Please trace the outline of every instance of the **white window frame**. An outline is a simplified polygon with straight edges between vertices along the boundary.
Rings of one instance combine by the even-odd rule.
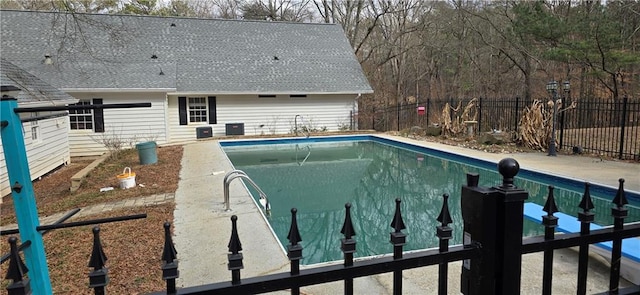
[[[41,133],[39,123],[39,121],[35,120],[37,121],[32,121],[30,122],[31,130],[31,139],[33,143],[40,143],[41,141]]]
[[[90,108],[85,110],[69,110],[69,125],[71,130],[93,130],[95,126],[93,112]],[[77,103],[72,105],[92,105],[91,101],[87,100],[82,100]]]
[[[187,105],[188,123],[208,123],[208,102],[207,97],[187,97]]]

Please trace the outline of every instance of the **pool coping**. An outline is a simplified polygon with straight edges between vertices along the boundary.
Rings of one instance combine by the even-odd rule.
[[[445,150],[435,147],[430,147],[408,142],[399,141],[398,139],[385,136],[370,134],[360,134],[358,135],[318,136],[310,137],[289,137],[262,139],[248,139],[218,140],[218,147],[224,151],[224,147],[303,143],[333,142],[366,141],[372,141],[416,152],[426,153],[431,156],[443,158],[449,161],[460,162],[484,169],[493,170],[497,170],[497,163],[500,161],[479,159],[463,154]],[[560,184],[555,187],[565,187],[577,191],[576,188],[584,187],[585,181],[570,176],[557,174],[539,170],[527,168],[527,169],[520,168],[517,178],[526,178],[530,176],[534,177],[536,182]],[[605,196],[610,196],[610,201],[616,194],[619,188],[594,182],[590,182],[590,193]],[[626,197],[634,202],[640,204],[640,193],[632,190],[625,189],[625,193]],[[272,235],[278,239],[276,234],[263,211],[259,210]],[[341,261],[328,261],[319,263],[305,264],[304,267],[311,267],[336,263]],[[364,260],[386,255],[388,254],[380,254],[370,256],[358,257],[357,260]],[[279,243],[281,250],[286,254],[285,244]],[[224,155],[228,163],[235,168],[225,152]],[[262,208],[252,196],[252,200],[257,208]],[[243,182],[244,189],[251,195],[250,192]],[[503,158],[507,158],[512,154],[504,154]],[[525,213],[522,218],[530,219]]]
[[[369,140],[417,152],[423,152],[427,149],[429,154],[438,157],[457,162],[471,163],[470,165],[476,166],[483,169],[496,170],[498,161],[480,159],[452,151],[447,151],[434,147],[430,147],[414,143],[399,141],[397,139],[382,135],[374,134],[362,134],[358,135],[345,135],[302,137],[289,137],[262,139],[247,139],[219,140],[218,142],[221,148],[228,146],[244,146],[264,144],[281,144],[300,143],[362,141]],[[573,190],[580,191],[578,188],[584,187],[585,181],[575,177],[531,168],[522,168],[522,164],[517,178],[534,178],[536,182],[547,183],[558,183],[562,185],[556,187],[569,187]],[[605,196],[610,196],[611,201],[618,191],[618,187],[596,182],[589,182],[591,192]],[[625,193],[626,197],[640,204],[640,192],[626,188]],[[503,154],[506,158],[513,154]]]

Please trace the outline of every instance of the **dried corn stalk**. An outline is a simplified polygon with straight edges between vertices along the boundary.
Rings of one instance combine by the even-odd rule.
[[[538,100],[534,100],[531,107],[526,107],[519,123],[519,128],[517,140],[519,143],[530,148],[535,149],[545,150],[548,146],[551,131],[550,128],[550,113],[545,109],[543,104]]]
[[[451,134],[452,124],[451,118],[450,111],[451,108],[449,103],[446,103],[443,109],[441,118],[442,124],[442,134],[445,135]]]
[[[475,110],[477,98],[473,98],[465,107],[461,115],[457,115],[461,107],[461,100],[458,104],[456,108],[451,107],[448,102],[445,105],[442,114],[442,118],[443,134],[448,135],[458,135],[464,133],[466,127],[464,123],[466,121],[475,121],[477,117],[477,110],[471,115],[472,110]],[[451,115],[451,111],[453,111],[453,115]]]
[[[463,112],[460,118],[461,122],[461,123],[465,121],[476,121],[477,119],[477,113],[476,104],[477,98],[472,98],[469,102],[463,111]],[[472,116],[469,114],[473,111],[472,110],[474,111]]]

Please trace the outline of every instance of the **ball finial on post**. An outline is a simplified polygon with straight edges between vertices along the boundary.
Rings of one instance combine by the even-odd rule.
[[[498,169],[499,173],[503,176],[503,182],[501,188],[511,188],[515,187],[514,184],[514,178],[519,171],[519,163],[515,159],[511,158],[506,158],[501,160],[498,164]]]

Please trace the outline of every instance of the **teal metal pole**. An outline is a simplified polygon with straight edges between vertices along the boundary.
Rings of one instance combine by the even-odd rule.
[[[32,294],[53,294],[52,290],[42,236],[36,229],[39,224],[39,220],[25,147],[22,123],[19,117],[14,111],[17,106],[17,100],[3,97],[0,103],[0,121],[7,121],[6,126],[3,122],[0,132],[10,185],[12,189],[13,202],[21,238],[21,242],[31,241],[31,245],[23,250],[27,266],[29,270],[28,275],[31,281]]]

